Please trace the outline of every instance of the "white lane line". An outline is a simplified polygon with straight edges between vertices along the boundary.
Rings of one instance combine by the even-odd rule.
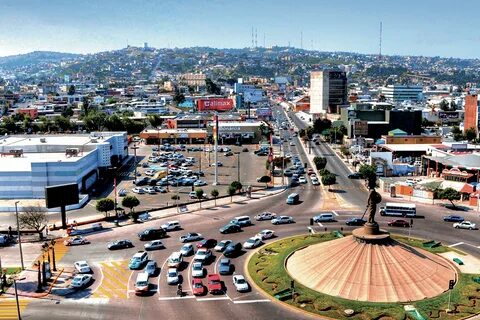
[[[109,303],[110,298],[83,298],[81,299],[76,300],[74,299],[69,299],[69,303],[89,304],[105,304]]]
[[[101,265],[102,264],[96,264],[98,267],[100,271],[100,281],[96,288],[91,292],[89,296],[93,295],[98,289],[101,285],[102,285],[104,276],[103,271]]]
[[[207,301],[211,301],[228,300],[232,300],[227,296],[224,296],[220,297],[205,298],[201,298],[195,299],[200,302]]]
[[[322,227],[323,228],[324,227],[322,223],[318,222],[316,223],[320,226],[318,227]]]
[[[236,300],[232,302],[235,304],[243,304],[256,303],[260,303],[271,302],[271,300],[267,299],[260,299],[256,300]]]
[[[164,269],[164,267],[167,262],[168,258],[167,258],[162,265],[158,276],[157,287],[157,291],[159,295],[160,293],[160,287],[161,275]]]
[[[457,246],[464,244],[464,242],[460,242],[447,246],[451,248]]]
[[[335,216],[339,216],[339,215],[336,211],[332,210],[332,212]]]
[[[130,274],[127,285],[127,289],[126,294],[127,300],[129,297],[129,290],[130,292],[129,288],[131,281],[131,279],[134,273],[134,272],[133,270]]]
[[[161,301],[177,300],[188,299],[192,299],[196,297],[192,295],[193,296],[186,296],[178,297],[180,296],[164,297],[159,297],[158,300]]]
[[[188,268],[187,274],[189,289],[191,293],[193,289],[192,287],[191,272],[192,270],[193,262],[192,260],[192,264],[191,266],[188,262],[184,261],[184,263],[188,263],[187,269]]]

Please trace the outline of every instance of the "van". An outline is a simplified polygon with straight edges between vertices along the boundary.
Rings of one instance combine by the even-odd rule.
[[[314,222],[331,222],[335,220],[334,215],[331,213],[324,213],[317,215],[313,217]]]
[[[170,231],[177,230],[181,228],[180,223],[179,221],[169,221],[164,224],[161,225],[162,229],[167,230],[165,231]]]
[[[168,261],[168,267],[174,268],[178,268],[181,265],[183,261],[183,257],[182,253],[178,252],[174,252],[169,256]]]
[[[287,198],[286,203],[289,204],[295,204],[299,202],[299,195],[297,193],[294,193],[290,194]]]
[[[135,294],[138,295],[148,293],[150,285],[149,280],[149,276],[147,272],[143,272],[138,274],[136,279],[135,286]]]
[[[235,224],[242,226],[247,226],[252,224],[251,220],[249,216],[237,216],[239,217],[234,217],[234,219],[230,221],[230,223]]]

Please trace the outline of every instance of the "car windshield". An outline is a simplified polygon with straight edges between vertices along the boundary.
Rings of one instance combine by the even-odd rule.
[[[206,255],[206,251],[199,251],[198,250],[197,255],[202,256],[202,255]]]
[[[200,283],[195,283],[194,286],[194,288],[201,288],[204,286]]]
[[[147,282],[145,281],[139,281],[138,283],[137,281],[137,286],[146,286],[147,284]]]
[[[229,264],[229,262],[227,261],[224,261],[220,262],[220,265],[223,266],[228,266]]]
[[[201,270],[202,269],[202,265],[200,264],[194,264],[193,267],[194,270]]]
[[[237,278],[237,281],[235,281],[239,284],[241,284],[245,283],[245,280],[241,278]]]
[[[84,263],[80,264],[80,267],[88,267],[88,265]]]
[[[208,282],[211,284],[216,284],[221,282],[217,279],[212,279]]]
[[[251,238],[247,240],[247,243],[254,243],[255,241],[255,239]]]
[[[171,277],[176,277],[177,275],[178,274],[174,271],[170,271],[169,273],[168,271],[168,276]]]

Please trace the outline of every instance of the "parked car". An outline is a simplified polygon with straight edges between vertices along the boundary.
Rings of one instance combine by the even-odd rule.
[[[249,290],[249,286],[243,275],[234,275],[233,278],[233,283],[235,287],[238,292],[244,292]]]
[[[199,248],[207,248],[207,249],[215,247],[217,243],[217,240],[213,239],[204,239],[202,240],[196,244],[196,247]]]
[[[239,232],[241,231],[241,227],[237,224],[229,223],[228,224],[224,226],[219,229],[220,233],[225,234]]]
[[[162,238],[166,236],[166,231],[162,228],[156,229],[151,228],[147,229],[138,234],[139,239],[144,241],[147,240],[152,240]]]
[[[196,261],[192,263],[192,277],[203,277],[205,273],[205,268],[204,270],[203,263],[200,261]]]
[[[464,220],[465,219],[461,216],[455,215],[447,215],[449,216],[444,216],[443,219],[444,221],[449,222],[463,222]]]
[[[247,241],[244,242],[243,247],[246,249],[252,249],[257,247],[261,245],[262,241],[263,240],[259,237],[255,237],[257,236],[249,238]]]
[[[172,231],[181,229],[181,226],[179,221],[173,220],[174,221],[169,221],[161,225],[162,228],[167,231]]]
[[[403,227],[410,227],[410,223],[408,221],[401,219],[394,219],[396,220],[392,220],[387,223],[388,226]]]
[[[134,270],[142,269],[145,264],[146,264],[148,260],[148,256],[147,252],[143,251],[138,251],[138,252],[134,254],[129,263],[129,269]]]
[[[120,249],[129,248],[133,247],[133,243],[129,240],[123,239],[125,240],[117,240],[112,242],[107,245],[107,248],[110,250],[115,250]]]
[[[118,193],[118,196],[123,197],[127,195],[127,190],[125,189],[120,189]]]
[[[194,253],[194,249],[193,244],[189,243],[185,243],[180,250],[180,254],[181,252],[183,256],[189,256]]]
[[[84,261],[78,261],[74,263],[74,266],[78,273],[91,273],[92,271],[90,267],[87,262],[83,260]]]
[[[267,212],[264,212],[255,216],[254,218],[258,221],[269,220],[273,220],[271,219],[276,218],[277,215],[274,213],[266,211]]]
[[[64,243],[65,246],[81,245],[88,244],[89,242],[87,239],[79,235],[75,236],[65,240]]]
[[[207,284],[209,293],[214,294],[223,294],[224,292],[222,283],[219,275],[217,274],[209,274],[207,277],[208,284],[207,282]]]
[[[132,192],[139,194],[144,194],[145,192],[146,191],[142,188],[138,187],[134,187],[132,190]]]
[[[180,241],[183,242],[190,242],[199,240],[203,239],[203,236],[199,233],[191,232],[193,233],[187,233],[187,234],[180,237]]]
[[[197,278],[193,278],[192,281],[192,291],[193,295],[198,296],[204,295],[206,293],[206,289],[204,285],[203,284],[202,280]]]
[[[347,220],[346,223],[347,226],[363,226],[366,222],[367,221],[361,218],[351,218]]]
[[[220,161],[215,162],[217,163],[212,163],[212,166],[222,167],[223,165],[224,164]]]
[[[306,184],[307,182],[307,178],[306,180],[305,176],[300,176],[298,181],[300,182],[298,183]]]
[[[274,231],[266,229],[261,231],[256,235],[259,237],[264,240],[267,239],[273,238],[274,236]]]
[[[149,277],[155,276],[155,275],[157,272],[158,267],[156,261],[149,261],[146,266],[145,268],[145,272],[147,273]]]
[[[349,180],[350,179],[362,179],[362,177],[361,173],[357,172],[355,172],[348,175]]]
[[[145,193],[150,194],[156,194],[156,191],[154,187],[149,186],[144,188]]]
[[[226,258],[222,258],[219,263],[218,269],[221,276],[222,275],[226,275],[231,274],[231,273],[233,270],[233,266],[231,263],[230,259]]]
[[[86,286],[91,282],[93,278],[92,275],[86,274],[77,274],[72,280],[70,285],[72,288],[76,288],[76,289],[85,287]]]
[[[169,268],[167,272],[167,284],[171,285],[179,283],[179,276],[178,272],[176,268]]]
[[[454,223],[453,226],[454,228],[461,229],[466,229],[471,230],[476,229],[476,224],[469,221],[462,221],[464,222]]]
[[[221,240],[214,248],[214,250],[218,252],[223,252],[228,245],[232,243],[232,240]]]
[[[164,249],[165,247],[162,241],[158,240],[153,240],[145,244],[144,245],[145,250],[151,250]]]
[[[212,259],[212,254],[211,250],[204,248],[200,248],[202,249],[198,249],[193,259],[194,261],[198,261],[203,262],[208,261],[211,257]]]
[[[233,152],[231,151],[227,151],[229,152],[225,152],[224,155],[225,156],[229,157],[227,156],[233,156]]]
[[[284,224],[293,223],[294,221],[292,217],[290,216],[279,216],[279,217],[272,219],[272,224],[276,225],[280,224]]]

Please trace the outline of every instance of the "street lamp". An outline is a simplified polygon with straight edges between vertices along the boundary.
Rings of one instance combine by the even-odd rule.
[[[17,319],[20,320],[21,320],[21,317],[20,308],[18,296],[17,289],[17,281],[20,281],[25,279],[25,277],[21,277],[23,278],[17,278],[19,279],[13,278],[14,289],[16,302],[17,314]]]
[[[241,182],[240,181],[240,156],[241,152],[235,152],[236,155],[237,153],[237,181]]]
[[[22,247],[20,230],[19,221],[18,205],[19,201],[16,201],[15,204],[16,219],[17,227],[17,232],[19,247],[21,263],[21,267],[23,271],[25,269],[24,266],[23,254]]]
[[[137,176],[137,156],[136,152],[139,147],[135,144],[130,148],[133,150],[134,150],[134,175],[135,173],[134,181],[136,180]]]

